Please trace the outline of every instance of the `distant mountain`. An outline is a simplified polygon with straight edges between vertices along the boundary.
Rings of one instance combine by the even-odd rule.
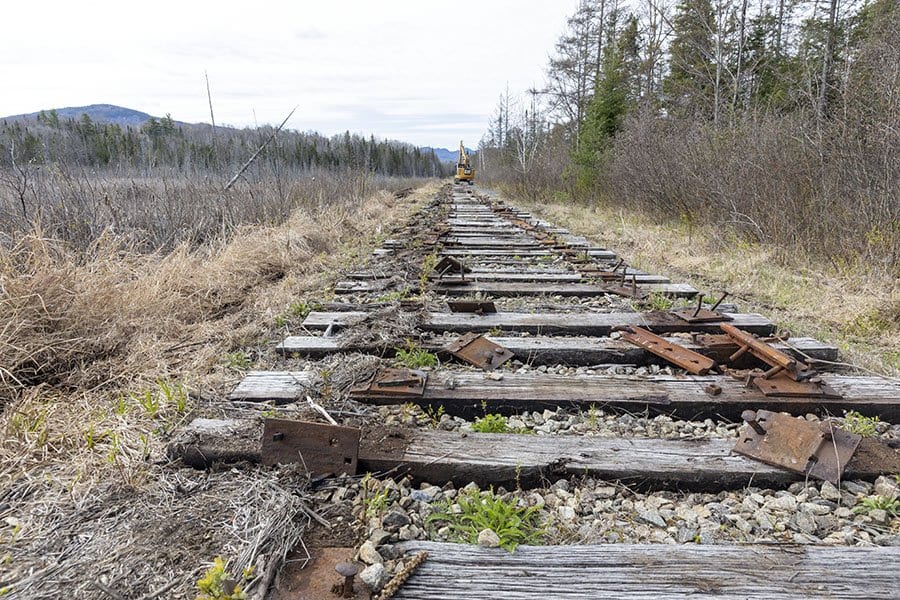
[[[58,108],[54,110],[60,119],[80,119],[82,114],[87,114],[93,122],[115,124],[126,126],[139,126],[151,119],[156,118],[144,112],[108,104],[96,104],[88,106]],[[3,118],[3,120],[35,119],[40,112],[26,114],[16,115]],[[52,109],[48,109],[41,112],[50,113]]]
[[[134,126],[138,127],[150,120],[159,118],[143,112],[119,106],[108,104],[93,104],[88,106],[47,109],[38,112],[0,117],[0,121],[35,120],[41,112],[48,113],[55,110],[59,120],[78,119],[86,113],[94,123],[115,124],[122,126]],[[455,164],[458,157],[458,151],[441,148],[433,148],[434,152],[441,162]],[[209,127],[203,123],[191,124],[175,121],[178,126],[191,127]],[[424,153],[433,150],[429,146],[420,148]],[[226,124],[223,129],[232,129]],[[474,151],[470,149],[466,150],[470,153]]]
[[[421,149],[425,151],[433,150],[440,161],[444,162],[456,164],[459,155],[458,150],[451,150],[443,148],[433,148],[425,147]],[[469,148],[465,148],[470,155],[475,151]]]

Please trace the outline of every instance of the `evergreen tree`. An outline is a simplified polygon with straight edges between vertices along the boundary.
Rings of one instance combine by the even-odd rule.
[[[670,47],[670,72],[663,84],[666,106],[670,113],[676,116],[698,116],[711,119],[715,112],[715,67],[713,63],[715,22],[711,0],[682,0],[678,6],[673,22],[673,37]]]
[[[573,160],[579,169],[578,180],[581,185],[592,185],[596,178],[603,152],[621,126],[626,114],[636,105],[640,64],[637,19],[632,16],[614,41],[604,48],[600,76],[592,99],[588,106]]]

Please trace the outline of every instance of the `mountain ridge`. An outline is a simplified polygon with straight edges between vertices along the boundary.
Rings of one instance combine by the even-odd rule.
[[[0,121],[12,121],[36,119],[42,114],[49,115],[55,111],[58,119],[78,119],[86,114],[93,122],[105,124],[117,124],[121,126],[140,126],[152,119],[158,120],[162,118],[144,112],[112,104],[99,103],[82,106],[44,109],[36,112],[19,114],[0,117]],[[437,148],[423,145],[420,150],[427,152],[432,150],[441,162],[455,164],[458,157],[458,151],[445,148]],[[174,121],[178,125],[193,125],[180,121]],[[467,148],[468,152],[472,154],[473,150]],[[205,124],[192,124],[196,125],[207,125]]]

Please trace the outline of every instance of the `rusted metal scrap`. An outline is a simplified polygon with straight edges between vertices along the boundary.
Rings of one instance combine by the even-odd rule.
[[[726,298],[729,294],[726,291],[715,303],[709,310],[702,307],[703,301],[703,295],[698,293],[698,304],[696,308],[687,310],[673,311],[674,315],[689,323],[706,323],[727,320],[732,320],[728,316],[715,311]]]
[[[747,385],[756,388],[766,396],[781,397],[802,397],[841,398],[841,395],[823,383],[817,372],[808,365],[784,353],[747,332],[728,324],[722,324],[721,329],[740,346],[729,358],[729,362],[733,362],[748,353],[770,366],[770,369],[764,372],[751,372],[747,379]]]
[[[620,258],[616,264],[610,269],[605,269],[596,265],[585,266],[578,269],[579,273],[586,277],[598,278],[604,281],[609,281],[622,280],[626,273],[626,266],[624,260]],[[618,271],[621,267],[621,272]]]
[[[443,349],[462,360],[488,371],[495,369],[510,359],[514,356],[512,352],[476,333],[470,332],[461,336]]]
[[[448,273],[456,273],[463,277],[467,273],[472,270],[451,256],[444,256],[434,267],[434,271],[437,275],[439,279]]]
[[[448,301],[447,303],[450,311],[455,313],[460,312],[479,314],[492,314],[497,312],[496,305],[491,301]]]
[[[767,464],[838,484],[847,465],[861,441],[861,436],[840,429],[827,422],[812,422],[785,414],[762,410],[755,411],[747,410],[741,415],[746,424],[740,431],[734,451]]]
[[[633,326],[621,331],[622,338],[686,370],[694,375],[704,375],[717,369],[717,363],[712,359],[665,339],[639,327]]]
[[[646,299],[649,295],[647,290],[639,287],[636,282],[636,278],[633,274],[630,283],[626,278],[624,270],[621,273],[617,284],[612,282],[606,283],[600,286],[604,293],[612,294],[634,299],[641,300]]]
[[[428,376],[427,372],[420,370],[413,370],[402,368],[384,368],[379,371],[363,386],[350,389],[350,397],[382,397],[399,398],[406,397],[410,398],[421,397],[424,393]]]
[[[309,422],[280,419],[265,419],[261,443],[261,462],[266,465],[301,463],[309,474],[326,475],[356,474],[360,439],[360,432],[358,428]]]
[[[763,376],[767,379],[782,372],[795,381],[805,381],[814,377],[818,374],[810,367],[804,363],[788,355],[760,340],[755,336],[729,324],[722,324],[721,329],[738,344],[739,349],[731,355],[729,362],[733,362],[748,352],[771,367]]]

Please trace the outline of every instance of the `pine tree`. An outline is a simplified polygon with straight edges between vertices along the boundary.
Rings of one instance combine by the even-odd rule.
[[[676,116],[699,116],[710,119],[715,113],[714,99],[715,67],[713,63],[715,22],[711,0],[683,0],[678,6],[673,22],[673,39],[670,46],[670,71],[662,86],[669,112]]]
[[[637,103],[640,62],[639,55],[637,19],[632,16],[625,27],[616,38],[615,43],[607,44],[604,49],[600,75],[593,97],[587,108],[578,143],[573,159],[578,168],[578,184],[584,186],[591,186],[595,182],[604,150],[620,128],[626,115]]]

